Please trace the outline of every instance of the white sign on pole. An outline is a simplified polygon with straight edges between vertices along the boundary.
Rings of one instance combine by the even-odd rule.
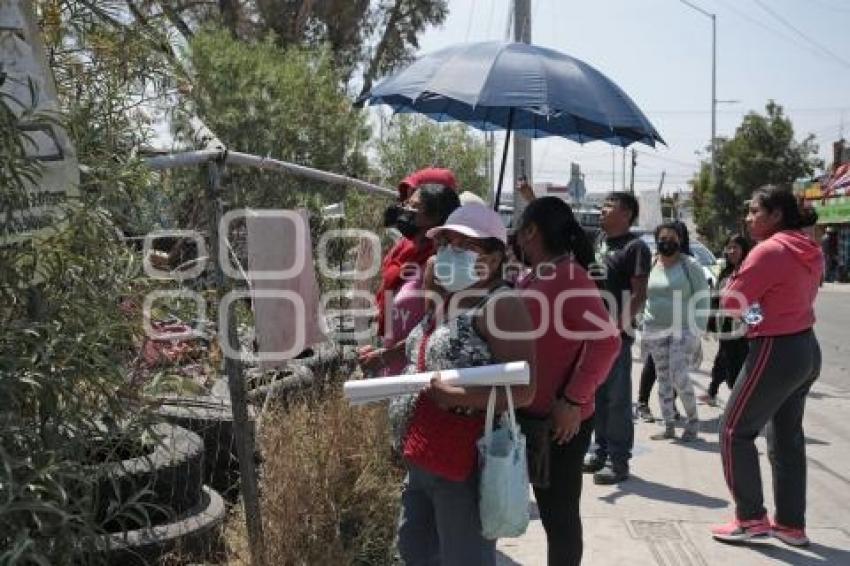
[[[23,0],[0,0],[0,92],[4,102],[21,121],[18,126],[24,139],[27,156],[41,163],[41,174],[37,182],[29,185],[27,206],[13,212],[12,217],[14,221],[9,234],[0,239],[0,244],[14,243],[32,238],[61,223],[61,205],[71,197],[78,197],[79,171],[75,151],[64,129],[56,119],[60,108],[51,69],[48,64],[40,31],[37,25],[31,2]]]

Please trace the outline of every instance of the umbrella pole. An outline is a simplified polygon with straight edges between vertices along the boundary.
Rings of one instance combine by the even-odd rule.
[[[502,188],[505,170],[508,149],[510,141],[512,128],[512,121],[514,109],[510,108],[509,110],[508,123],[506,131],[506,136],[504,144],[502,161],[500,169],[500,173],[494,203],[494,210],[498,212],[498,210]]]

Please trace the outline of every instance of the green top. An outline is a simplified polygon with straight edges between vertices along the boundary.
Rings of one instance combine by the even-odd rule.
[[[680,261],[667,268],[659,260],[655,260],[648,280],[647,299],[643,315],[644,330],[652,332],[688,329],[690,319],[701,333],[705,331],[710,313],[710,298],[709,287],[700,265],[688,255],[681,255]],[[686,310],[691,308],[691,314]]]

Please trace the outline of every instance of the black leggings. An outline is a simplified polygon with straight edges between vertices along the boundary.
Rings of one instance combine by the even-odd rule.
[[[717,395],[721,383],[725,382],[728,386],[730,390],[734,387],[735,382],[747,357],[749,350],[749,345],[746,337],[732,340],[721,340],[718,352],[715,358],[711,374],[711,381],[707,393],[713,397]]]
[[[552,442],[550,469],[551,485],[545,489],[534,487],[534,491],[542,524],[547,534],[548,562],[549,566],[578,566],[581,562],[583,551],[583,532],[580,514],[580,500],[583,479],[582,464],[590,443],[591,432],[593,431],[593,417],[583,421],[578,434],[563,446]]]
[[[806,396],[821,369],[821,352],[813,331],[809,330],[795,335],[751,339],[745,366],[736,382],[722,417],[720,433],[721,454],[725,479],[735,501],[737,519],[744,521],[764,518],[767,514],[764,505],[758,452],[755,441],[761,430],[766,427],[767,445],[772,474],[777,523],[787,527],[800,528],[805,527],[806,491],[806,461],[803,419]]]
[[[643,367],[641,374],[638,398],[638,403],[644,405],[648,404],[652,389],[656,381],[657,377],[655,369],[655,365],[651,355],[648,355]]]

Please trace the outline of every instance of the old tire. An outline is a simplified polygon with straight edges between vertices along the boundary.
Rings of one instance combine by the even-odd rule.
[[[156,564],[166,553],[179,552],[181,558],[192,557],[210,557],[220,552],[221,548],[219,529],[225,518],[226,509],[222,496],[208,486],[202,486],[199,502],[169,523],[142,529],[119,532],[104,535],[99,538],[99,547],[104,549],[106,563],[111,566],[130,566]]]
[[[197,434],[202,439],[205,455],[203,482],[222,494],[228,501],[235,501],[239,491],[239,466],[231,406],[221,399],[213,397],[170,397],[159,399],[160,405],[156,412],[169,422],[190,430]],[[251,420],[251,434],[253,435],[254,420]]]
[[[289,364],[283,369],[276,372],[271,372],[256,376],[254,386],[246,391],[246,397],[249,402],[260,407],[268,400],[285,403],[290,397],[312,387],[314,382],[314,374],[306,365],[296,364]]]
[[[109,509],[138,497],[138,502],[146,504],[153,520],[157,520],[167,516],[175,516],[197,506],[200,499],[204,464],[204,447],[200,437],[189,430],[167,423],[159,423],[152,428],[156,443],[152,452],[139,457],[96,465],[99,479],[97,492],[96,511],[103,518],[110,514]],[[137,497],[142,489],[149,492]]]

